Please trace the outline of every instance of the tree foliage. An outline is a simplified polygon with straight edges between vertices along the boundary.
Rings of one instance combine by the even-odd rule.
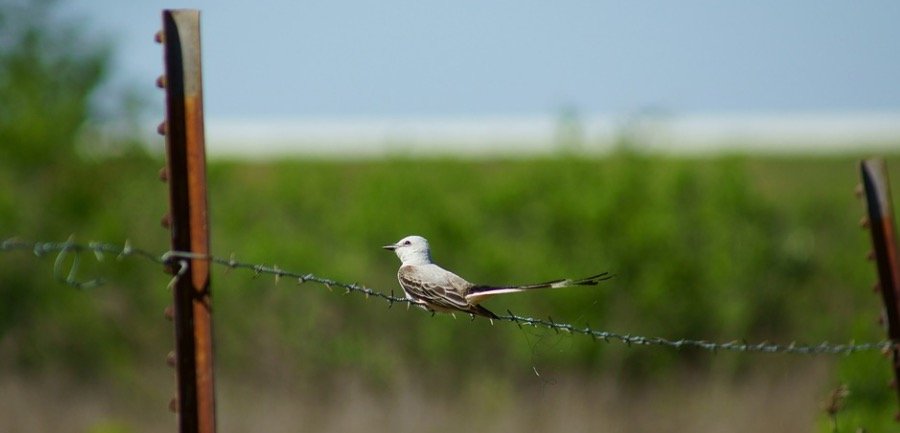
[[[7,1],[0,4],[0,27],[4,28],[0,41],[0,103],[0,158],[9,168],[21,173],[48,169],[59,164],[70,163],[75,157],[75,146],[80,129],[93,114],[92,96],[103,81],[109,68],[110,48],[107,43],[90,40],[79,27],[59,22],[52,16],[54,2],[46,0],[20,2]]]

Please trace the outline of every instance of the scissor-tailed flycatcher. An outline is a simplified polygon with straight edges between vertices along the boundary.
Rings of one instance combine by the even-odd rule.
[[[516,286],[498,286],[476,285],[433,263],[431,257],[427,240],[420,236],[408,236],[396,243],[382,247],[394,251],[402,263],[398,273],[398,280],[408,299],[413,303],[429,311],[450,312],[459,311],[475,315],[479,315],[494,319],[498,317],[479,303],[495,295],[537,289],[595,285],[612,277],[608,272],[577,280],[564,279],[535,284]]]

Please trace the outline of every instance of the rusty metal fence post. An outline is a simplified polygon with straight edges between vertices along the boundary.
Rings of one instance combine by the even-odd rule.
[[[897,235],[894,223],[894,216],[886,165],[882,159],[870,159],[860,162],[860,170],[863,188],[867,205],[868,218],[863,225],[869,227],[873,244],[872,257],[876,262],[879,282],[876,288],[880,291],[885,308],[885,323],[889,339],[895,343],[900,341],[900,294],[900,262],[898,262]],[[895,344],[891,349],[892,369],[894,373],[893,384],[900,399],[900,387],[896,386],[900,378],[900,350]]]
[[[175,326],[176,348],[170,359],[176,369],[177,395],[170,406],[178,415],[179,432],[196,432],[211,433],[215,431],[215,412],[211,298],[210,294],[209,261],[203,258],[209,255],[209,239],[201,66],[199,10],[164,10],[162,14],[162,30],[156,38],[164,47],[165,73],[157,82],[166,92],[166,118],[158,130],[166,137],[166,166],[161,176],[169,184],[169,213],[163,219],[163,225],[170,227],[172,251],[189,252],[197,258],[179,259],[170,265],[170,270],[178,275],[174,281],[174,307],[166,314],[172,316]]]

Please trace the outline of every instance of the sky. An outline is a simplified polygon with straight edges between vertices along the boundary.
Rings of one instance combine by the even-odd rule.
[[[549,114],[570,110],[587,113],[625,114],[650,110],[674,113],[863,112],[900,112],[900,2],[807,0],[785,1],[528,1],[459,0],[438,2],[426,0],[368,1],[186,1],[176,4],[145,0],[63,0],[67,16],[83,21],[94,32],[116,40],[115,81],[146,87],[148,97],[163,100],[152,84],[162,70],[161,47],[153,42],[153,35],[160,27],[160,10],[169,7],[201,9],[205,110],[208,117],[252,119],[283,118],[514,116]]]

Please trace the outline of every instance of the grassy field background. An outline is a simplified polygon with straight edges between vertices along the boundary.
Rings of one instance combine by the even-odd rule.
[[[674,338],[814,343],[880,340],[874,266],[865,260],[869,235],[857,226],[864,205],[852,195],[858,177],[855,157],[771,157],[725,156],[691,159],[646,156],[624,150],[601,159],[559,158],[470,161],[442,160],[214,162],[209,166],[212,242],[214,254],[369,286],[384,291],[396,290],[397,258],[379,247],[412,233],[429,238],[435,260],[473,281],[516,284],[611,270],[617,277],[600,287],[516,295],[492,299],[487,307],[623,333]],[[894,407],[887,360],[877,353],[822,357],[723,353],[631,347],[486,321],[429,314],[314,286],[217,268],[213,280],[220,416],[230,432],[266,425],[275,430],[414,431],[448,431],[485,425],[492,431],[590,430],[607,424],[617,431],[723,431],[831,431],[824,409],[830,392],[843,383],[851,390],[837,419],[842,431],[891,427]],[[45,412],[47,429],[65,431],[157,431],[172,418],[164,409],[174,384],[162,361],[172,345],[171,326],[161,315],[171,299],[161,267],[138,260],[83,260],[79,276],[107,278],[106,286],[81,291],[59,284],[52,275],[54,257],[37,258],[27,253],[4,253],[1,272],[0,361],[4,405],[32,401],[61,409]],[[162,253],[168,236],[158,223],[166,208],[166,188],[155,176],[162,162],[135,149],[121,157],[51,163],[27,171],[12,165],[1,169],[0,220],[4,238],[123,242]],[[34,421],[26,411],[11,410],[0,423],[16,431]],[[69,412],[87,403],[82,424]],[[63,396],[83,393],[76,405]]]

